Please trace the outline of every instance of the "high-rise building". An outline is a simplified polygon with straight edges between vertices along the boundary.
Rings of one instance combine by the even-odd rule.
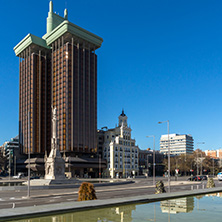
[[[190,154],[193,153],[193,137],[190,135],[185,135],[187,134],[182,135],[176,134],[169,134],[169,141],[168,139],[168,135],[162,135],[160,141],[160,152],[164,154],[168,154],[168,145],[170,145],[170,155]]]
[[[97,151],[97,56],[94,52],[101,46],[103,39],[96,35],[68,21],[68,13],[66,8],[64,12],[64,18],[53,12],[53,4],[50,0],[47,21],[47,33],[42,37],[38,37],[30,33],[14,47],[15,54],[19,57],[19,74],[20,78],[19,83],[19,145],[21,154],[27,154],[30,147],[31,159],[31,166],[34,171],[40,171],[44,172],[44,164],[43,157],[45,153],[49,154],[51,147],[51,117],[52,107],[56,107],[58,116],[58,126],[59,148],[61,152],[66,160],[66,166],[73,175],[83,176],[86,172],[90,171],[92,175],[97,175],[99,166],[98,162],[95,158]]]
[[[59,16],[53,12],[53,5],[51,0],[47,21],[47,32],[42,38],[29,34],[14,47],[15,55],[19,57],[19,73],[20,77],[19,106],[19,145],[22,153],[27,154],[29,146],[31,154],[42,154],[50,152],[51,144],[51,106],[56,107],[58,111],[58,125],[59,147],[61,152],[72,153],[77,155],[95,153],[97,146],[96,134],[97,130],[97,56],[95,52],[101,45],[103,40],[96,35],[68,21],[68,13],[66,8],[64,12],[64,17]]]

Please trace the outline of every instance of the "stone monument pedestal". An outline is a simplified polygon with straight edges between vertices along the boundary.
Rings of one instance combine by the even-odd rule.
[[[51,146],[51,150],[49,156],[45,155],[45,178],[43,179],[30,180],[30,185],[41,185],[60,184],[73,184],[75,180],[70,179],[68,180],[65,176],[65,161],[61,156],[61,154],[59,150],[59,142],[57,134],[57,123],[56,108],[54,108],[52,114],[53,118],[52,119],[52,131]]]
[[[62,158],[60,153],[59,150],[55,149],[52,149],[50,154],[48,158],[46,158],[45,165],[45,179],[54,180],[62,180],[66,179],[65,174],[65,162],[63,158]]]

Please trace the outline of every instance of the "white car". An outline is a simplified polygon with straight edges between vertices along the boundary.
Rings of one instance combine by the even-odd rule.
[[[217,175],[219,181],[221,181],[222,179],[222,172],[219,172]]]
[[[22,179],[20,178],[24,177],[24,173],[17,173],[19,174],[12,177],[15,179]]]

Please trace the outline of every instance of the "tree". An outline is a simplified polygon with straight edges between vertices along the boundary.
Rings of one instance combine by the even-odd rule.
[[[6,170],[7,160],[7,158],[2,156],[4,155],[1,153],[0,154],[0,168],[1,172]]]
[[[96,200],[97,198],[95,192],[94,185],[88,182],[83,182],[80,187],[78,193],[78,201],[92,200]]]

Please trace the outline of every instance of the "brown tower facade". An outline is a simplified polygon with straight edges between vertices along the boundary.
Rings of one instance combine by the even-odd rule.
[[[34,46],[26,48],[19,56],[20,78],[19,105],[19,140],[20,148],[22,153],[28,153],[28,147],[30,147],[30,153],[42,153],[45,151],[45,147],[50,147],[50,132],[51,126],[50,122],[48,118],[50,114],[47,110],[50,110],[51,102],[51,85],[49,84],[50,80],[50,59],[48,55],[46,50],[42,49],[36,45],[32,45]]]
[[[67,20],[68,14],[66,9],[63,17],[53,13],[53,5],[50,1],[50,9],[48,13],[47,24],[47,32],[42,38],[29,34],[14,48],[15,54],[19,57],[20,65],[20,78],[19,82],[20,86],[19,97],[19,140],[21,153],[27,154],[29,146],[32,154],[42,154],[50,152],[51,124],[51,106],[56,107],[58,115],[58,129],[59,147],[60,151],[81,156],[81,154],[96,152],[97,146],[96,138],[97,126],[97,57],[94,51],[101,46],[103,39],[72,23]]]
[[[53,74],[52,83],[52,96],[53,106],[58,108],[58,133],[60,140],[60,150],[62,151],[80,153],[84,152],[85,153],[95,152],[97,144],[96,142],[97,120],[97,57],[94,52],[94,48],[84,41],[81,42],[73,36],[64,40],[66,36],[63,36],[52,44],[52,59],[53,69],[52,76]]]

